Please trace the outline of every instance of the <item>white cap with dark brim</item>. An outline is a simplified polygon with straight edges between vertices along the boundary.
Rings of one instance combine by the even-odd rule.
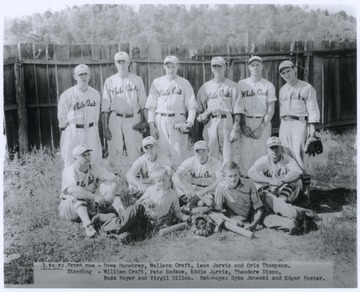
[[[119,52],[117,52],[114,57],[115,62],[120,60],[129,61],[130,61],[129,55],[125,52],[121,51]]]
[[[92,151],[91,147],[90,149],[86,144],[82,144],[77,146],[73,149],[72,153],[73,155],[73,157],[75,157],[84,153],[88,151]]]
[[[254,61],[258,61],[262,63],[262,58],[258,56],[253,56],[249,59],[248,64],[249,64]]]
[[[144,148],[149,145],[152,145],[157,144],[157,140],[153,137],[151,136],[147,136],[149,137],[145,137],[142,142],[142,147]]]
[[[89,75],[90,71],[90,70],[88,66],[84,64],[80,64],[76,66],[74,70],[74,74],[77,75],[83,74],[84,73],[88,73]]]
[[[194,144],[194,148],[192,148],[196,151],[197,150],[207,150],[209,149],[208,144],[206,141],[200,140],[202,141],[198,141]]]
[[[277,146],[282,146],[280,138],[273,136],[269,138],[268,138],[266,142],[266,146],[268,147]]]
[[[167,56],[164,60],[164,65],[168,63],[171,63],[178,64],[179,62],[178,58],[176,56],[170,55],[172,56]]]
[[[294,65],[291,61],[287,60],[286,60],[282,62],[281,62],[279,66],[279,71],[282,72],[280,71],[284,68],[290,68],[294,67]]]

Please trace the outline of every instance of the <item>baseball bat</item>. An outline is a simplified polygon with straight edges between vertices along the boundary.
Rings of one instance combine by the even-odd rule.
[[[225,228],[236,233],[244,236],[248,238],[253,239],[254,237],[254,233],[250,231],[243,228],[237,226],[229,222],[226,222],[225,220],[224,224]]]
[[[184,229],[187,225],[187,223],[185,222],[181,222],[183,223],[179,223],[165,228],[159,230],[159,235],[162,236],[163,236],[174,231]]]

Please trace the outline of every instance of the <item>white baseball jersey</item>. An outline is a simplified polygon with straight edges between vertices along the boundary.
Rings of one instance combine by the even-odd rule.
[[[149,94],[146,104],[146,108],[152,109],[157,113],[179,113],[177,114],[185,113],[192,108],[197,108],[197,105],[194,92],[188,80],[178,76],[173,80],[169,78],[166,75],[155,79],[152,83]]]
[[[210,156],[205,164],[200,164],[197,158],[194,156],[187,159],[178,167],[178,171],[182,171],[185,174],[189,174],[190,182],[193,185],[200,187],[205,187],[210,186],[214,182],[215,182],[217,178],[221,176],[222,165],[220,161],[214,157]]]
[[[320,120],[320,113],[317,101],[315,89],[308,83],[299,79],[298,82],[293,86],[287,83],[281,87],[279,96],[280,108],[280,116],[287,116],[308,117],[308,123],[318,123]]]
[[[108,141],[108,145],[109,159],[113,165],[117,166],[121,163],[120,158],[123,152],[123,146],[126,145],[127,154],[129,158],[128,164],[133,163],[141,154],[141,143],[143,138],[141,133],[132,129],[132,127],[141,121],[140,109],[141,110],[145,109],[146,99],[146,95],[144,85],[142,79],[138,76],[131,73],[126,77],[123,78],[117,73],[106,79],[102,99],[102,112],[111,112],[109,119],[109,129],[112,135],[112,139]],[[121,117],[116,114],[127,115],[134,115],[131,117]]]
[[[211,111],[215,114],[228,112],[233,113],[234,111],[234,107],[238,97],[237,92],[237,84],[229,79],[227,79],[223,82],[216,83],[214,79],[203,84],[200,88],[197,96],[198,108],[198,113],[203,113],[207,109]]]
[[[171,163],[168,158],[167,156],[162,155],[158,155],[155,161],[150,161],[147,156],[148,155],[144,154],[136,160],[129,171],[140,175],[140,179],[143,183],[147,183],[150,179],[152,170],[156,167],[161,166],[169,166],[171,169]]]
[[[134,114],[145,108],[146,100],[146,94],[143,82],[141,78],[135,74],[131,73],[126,77],[122,78],[118,73],[113,75],[106,79],[104,86],[104,90],[102,100],[102,111],[105,112],[115,111],[116,113],[125,114]]]
[[[100,183],[106,180],[111,181],[115,181],[116,178],[114,174],[111,173],[102,167],[96,164],[91,164],[88,171],[85,173],[81,171],[77,168],[75,163],[74,163],[68,167],[63,171],[62,178],[62,191],[61,198],[65,194],[68,187],[73,186],[79,186],[90,192],[94,193],[98,188]]]
[[[76,85],[62,92],[58,105],[58,112],[59,128],[66,128],[62,132],[60,144],[61,154],[65,163],[65,168],[71,165],[74,160],[73,159],[72,151],[74,147],[81,144],[85,144],[92,149],[92,157],[93,161],[100,160],[102,156],[102,152],[98,129],[98,123],[100,112],[100,95],[98,91],[90,87],[89,86],[86,92],[81,92]]]
[[[275,95],[275,88],[271,82],[263,78],[258,82],[252,82],[251,77],[238,81],[239,97],[234,109],[234,114],[244,114],[245,116],[246,126],[250,128],[252,131],[256,129],[261,125],[264,116],[268,110],[268,103],[275,102],[277,99]],[[236,161],[239,165],[242,175],[247,176],[247,172],[254,162],[260,157],[266,154],[266,141],[271,135],[271,124],[270,122],[263,131],[261,136],[257,139],[253,139],[241,134],[239,145],[239,157],[240,161]]]

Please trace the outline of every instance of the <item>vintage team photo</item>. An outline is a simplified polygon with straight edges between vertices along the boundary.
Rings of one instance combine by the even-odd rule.
[[[296,263],[331,263],[334,272],[328,275],[333,288],[357,288],[357,144],[357,39],[355,6],[286,5],[282,4],[154,5],[86,4],[20,16],[4,15],[3,82],[5,155],[3,169],[4,287],[35,287],[33,263],[93,262],[98,263],[241,262]],[[263,286],[254,280],[254,288]]]

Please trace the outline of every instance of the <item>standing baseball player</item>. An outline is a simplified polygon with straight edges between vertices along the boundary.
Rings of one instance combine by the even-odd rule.
[[[243,176],[247,176],[247,172],[254,162],[260,157],[266,154],[266,141],[271,135],[271,120],[273,116],[275,103],[277,99],[275,95],[275,88],[272,83],[262,77],[263,67],[262,59],[258,56],[252,56],[248,62],[248,66],[251,76],[238,82],[239,92],[239,98],[234,110],[235,116],[235,123],[240,123],[242,134],[240,140],[239,152],[240,156],[239,167]]]
[[[222,180],[221,168],[222,166],[219,160],[209,155],[209,148],[206,141],[197,141],[194,145],[194,156],[187,159],[179,166],[172,179],[182,201],[186,203],[190,201],[190,207],[201,207],[205,205],[212,206],[214,193],[217,186]]]
[[[305,152],[304,147],[308,137],[316,137],[315,124],[320,122],[320,113],[317,101],[315,89],[308,83],[297,78],[297,69],[291,61],[287,60],[280,63],[279,68],[280,75],[287,83],[280,88],[279,96],[281,124],[280,123],[279,135],[285,152],[293,157],[297,162],[303,171],[303,176],[302,181],[304,194],[307,198],[307,204],[310,204],[310,193],[311,173],[305,161]]]
[[[102,157],[102,150],[99,136],[98,123],[100,112],[100,95],[98,91],[88,86],[90,75],[90,70],[88,66],[83,64],[81,64],[75,67],[73,76],[77,84],[61,94],[58,106],[58,114],[59,126],[61,130],[61,136],[60,145],[61,155],[65,164],[65,168],[71,165],[73,161],[73,157],[72,152],[75,146],[82,144],[86,144],[93,149],[92,159],[95,161],[99,161]]]
[[[138,76],[129,72],[130,61],[129,56],[126,52],[119,52],[115,54],[114,59],[118,72],[105,80],[102,102],[102,109],[104,129],[104,135],[108,142],[109,164],[116,169],[119,165],[120,158],[123,152],[124,145],[125,145],[128,158],[128,165],[132,164],[141,154],[141,143],[143,138],[141,132],[133,130],[133,126],[137,125],[143,121],[146,114],[144,110],[146,102],[146,95],[144,85],[142,79]]]
[[[175,56],[167,56],[164,60],[164,65],[165,75],[154,80],[152,83],[146,105],[148,112],[148,121],[150,128],[150,134],[159,140],[159,145],[162,152],[169,156],[171,162],[176,168],[187,157],[188,133],[193,125],[196,113],[197,105],[193,89],[187,80],[177,75],[177,71],[179,67],[179,59]]]
[[[236,83],[225,77],[226,64],[224,58],[220,57],[214,57],[211,61],[211,68],[214,78],[201,86],[197,95],[198,109],[199,116],[197,121],[202,121],[205,125],[203,132],[203,138],[208,142],[211,155],[225,162],[230,162],[233,158],[233,146],[232,142],[236,141],[237,136],[235,136],[230,139],[230,135],[233,129],[233,126],[239,130],[237,124],[233,125],[233,114],[234,107],[238,97],[237,92],[237,87]]]

